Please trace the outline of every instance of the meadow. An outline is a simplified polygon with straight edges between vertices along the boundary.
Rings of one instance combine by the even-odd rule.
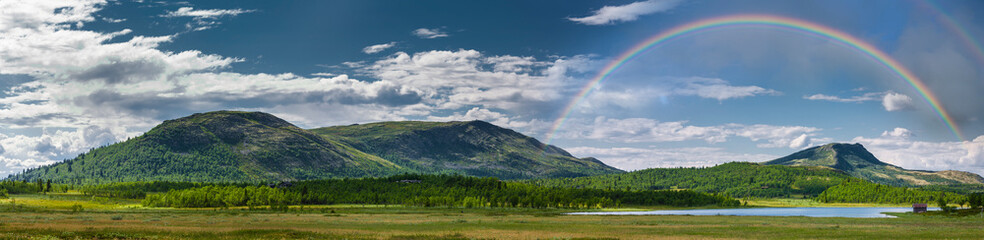
[[[678,239],[774,239],[778,238],[891,239],[975,239],[984,238],[984,219],[976,215],[956,217],[931,214],[896,214],[899,218],[862,219],[844,218],[771,217],[701,216],[571,216],[563,214],[572,211],[555,209],[411,207],[392,205],[311,205],[293,206],[287,211],[206,208],[186,209],[141,207],[135,200],[88,197],[73,193],[61,194],[18,194],[0,201],[0,239],[378,239],[651,239],[655,238]],[[802,201],[788,200],[790,206],[806,204]],[[773,200],[767,203],[781,205],[783,201]],[[73,209],[77,205],[83,209]]]

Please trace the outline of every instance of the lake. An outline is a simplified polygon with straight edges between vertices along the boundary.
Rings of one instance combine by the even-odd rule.
[[[796,216],[819,217],[837,217],[860,218],[890,218],[895,216],[883,214],[883,212],[911,212],[913,208],[907,207],[799,207],[797,208],[753,208],[731,209],[707,209],[673,210],[635,211],[613,212],[585,212],[569,213],[572,215],[721,215],[744,216]],[[937,208],[929,208],[929,210],[940,210]]]

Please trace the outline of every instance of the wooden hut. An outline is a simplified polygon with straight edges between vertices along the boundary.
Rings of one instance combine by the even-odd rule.
[[[915,213],[922,213],[927,211],[927,204],[923,203],[914,203],[916,204],[912,204],[914,214]]]

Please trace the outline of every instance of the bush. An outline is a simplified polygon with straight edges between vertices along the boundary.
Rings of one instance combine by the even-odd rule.
[[[121,215],[114,215],[116,216],[112,216],[111,219],[114,220],[122,220],[123,218],[123,216]]]
[[[73,204],[71,208],[72,213],[76,213],[81,212],[84,210],[82,205],[80,204]]]

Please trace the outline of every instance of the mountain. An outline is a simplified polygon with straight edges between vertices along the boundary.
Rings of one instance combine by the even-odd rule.
[[[573,187],[577,188],[647,190],[672,189],[690,189],[695,191],[724,194],[735,197],[753,196],[758,197],[798,197],[803,196],[812,197],[817,196],[829,187],[837,185],[852,177],[843,172],[825,167],[799,167],[775,165],[763,165],[747,162],[733,162],[705,168],[692,167],[688,168],[657,168],[641,170],[622,174],[614,174],[573,178],[543,179],[527,180],[531,184],[550,187]]]
[[[984,183],[984,178],[973,173],[958,171],[941,171],[937,172],[931,171],[908,170],[880,161],[860,144],[831,143],[826,145],[809,148],[784,157],[761,163],[765,165],[810,166],[826,167],[839,170],[856,177],[877,183],[898,186],[948,185],[955,184],[977,184]]]
[[[573,177],[624,172],[618,169],[608,166],[594,158],[577,158],[562,149],[542,143],[537,140],[514,131],[481,121],[455,122],[432,122],[404,121],[402,122],[384,122],[358,125],[340,126],[314,129],[311,131],[331,139],[337,139],[364,152],[376,155],[402,166],[424,172],[450,172],[476,176],[494,176],[506,179],[517,179],[555,177]]]
[[[403,168],[379,157],[364,153],[348,146],[307,131],[267,113],[219,111],[197,114],[164,122],[141,136],[122,142],[95,149],[67,161],[35,169],[13,176],[12,179],[34,179],[39,178],[65,182],[133,181],[155,180],[219,182],[232,181],[269,181],[339,177],[380,176],[399,172]]]
[[[211,182],[253,182],[316,179],[322,178],[384,176],[400,173],[458,173],[476,176],[490,176],[510,179],[561,176],[578,176],[622,172],[593,159],[577,159],[561,149],[543,144],[524,135],[483,122],[456,122],[446,123],[406,122],[384,123],[305,130],[267,113],[255,112],[219,111],[197,114],[164,122],[142,135],[122,142],[94,149],[73,159],[51,165],[28,170],[10,177],[15,180],[51,179],[57,182],[90,183],[113,181],[140,181],[157,180]],[[369,126],[387,126],[383,128],[373,128]]]

